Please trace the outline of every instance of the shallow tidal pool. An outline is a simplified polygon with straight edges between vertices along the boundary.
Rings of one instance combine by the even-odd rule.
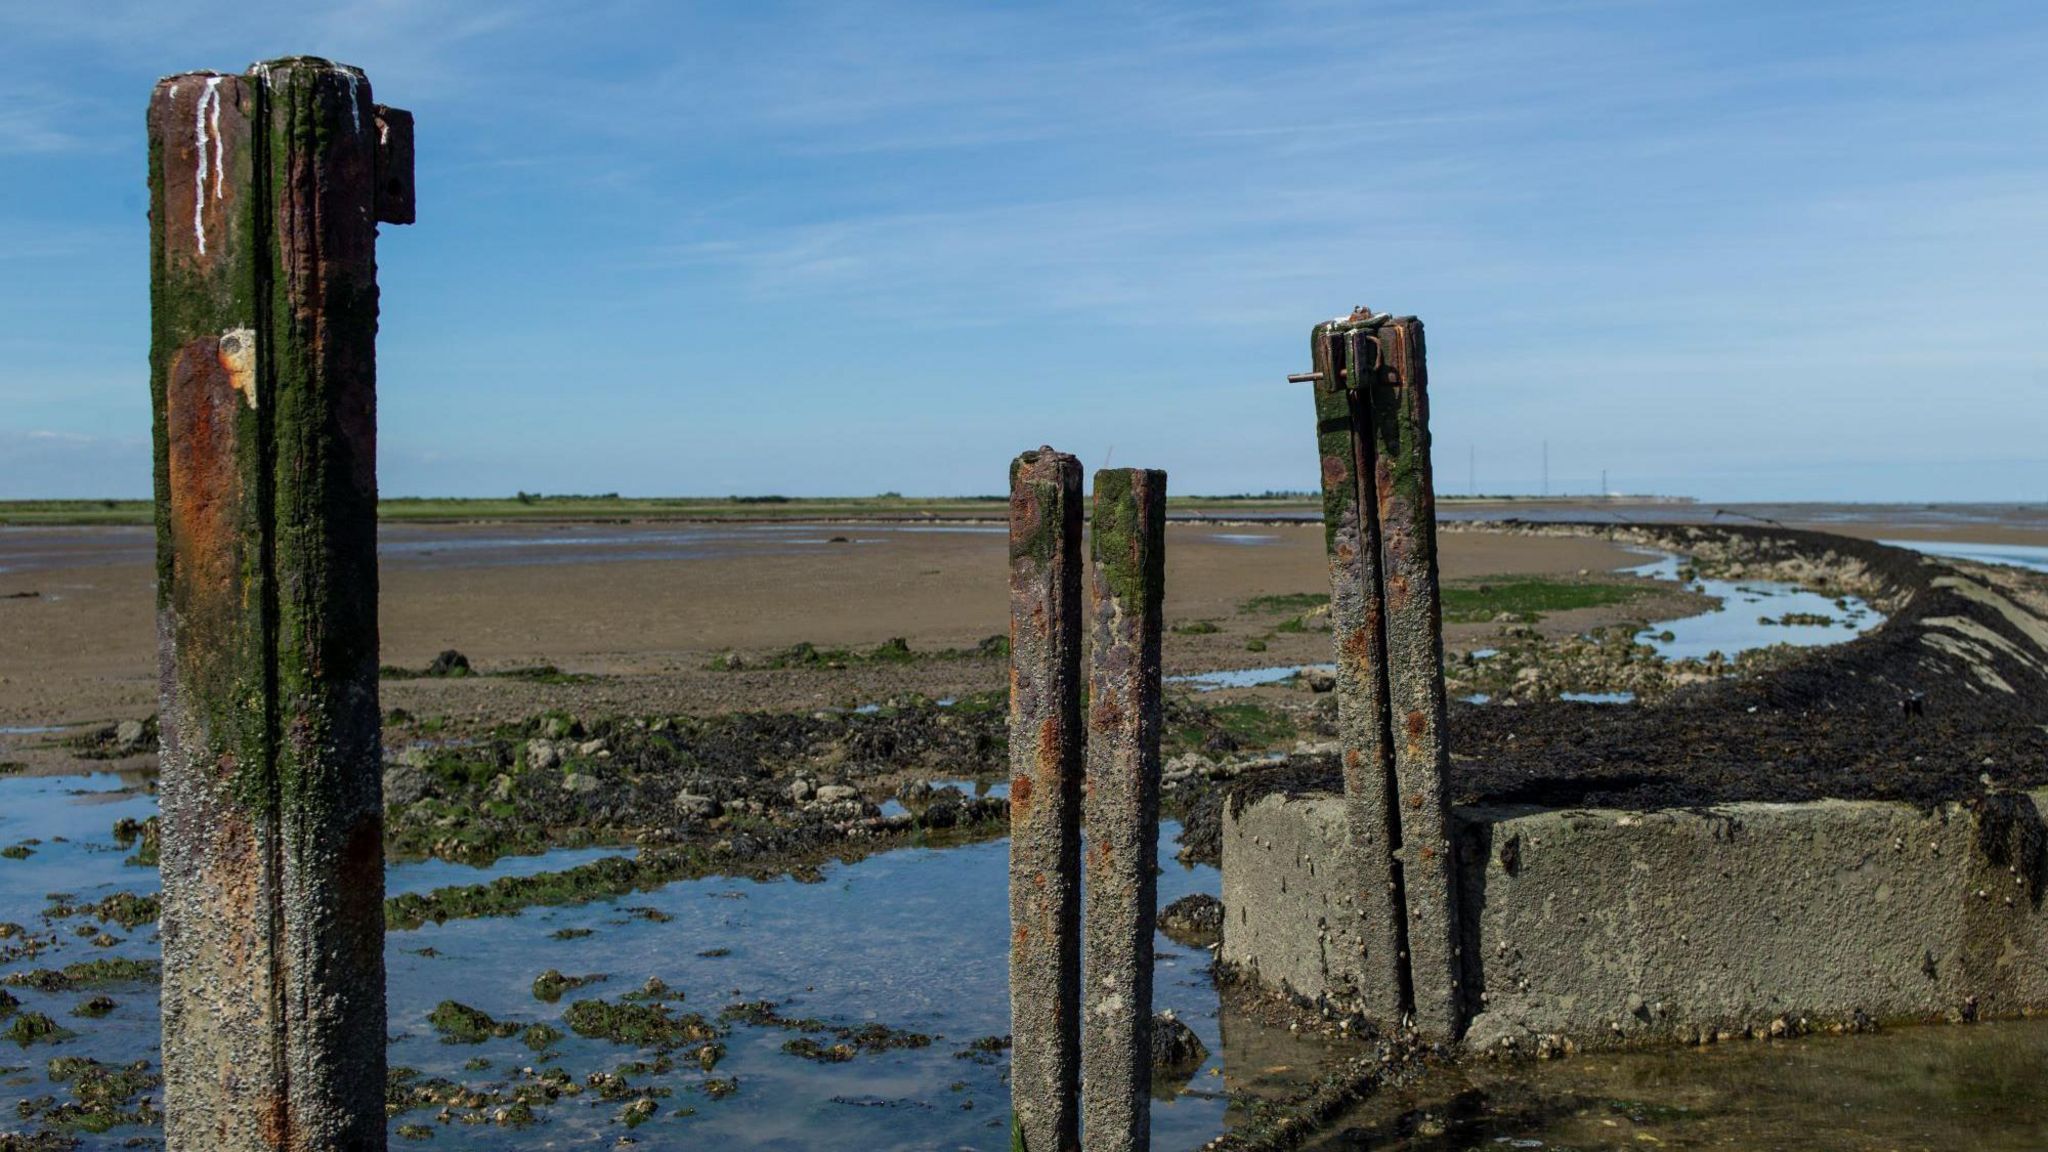
[[[1703,1149],[1775,1152],[2035,1152],[2048,1144],[2048,1020],[1887,1029],[1876,1035],[1810,1037],[1788,1041],[1736,1041],[1704,1048],[1584,1055],[1558,1061],[1449,1068],[1411,1088],[1371,1100],[1339,1118],[1326,1134],[1306,1146],[1319,1152],[1449,1152],[1454,1149],[1540,1149],[1555,1152],[1607,1152],[1620,1149]]]
[[[394,1146],[515,1149],[603,1147],[628,1134],[645,1146],[710,1146],[739,1149],[999,1149],[1008,1147],[1007,1052],[974,1052],[973,1041],[1007,1034],[1007,840],[940,849],[904,848],[825,868],[819,883],[707,878],[583,906],[527,908],[518,916],[455,921],[387,934],[390,1063],[489,1094],[533,1082],[528,1069],[562,1068],[580,1086],[594,1074],[624,1074],[634,1091],[602,1100],[595,1089],[537,1108],[530,1126],[501,1127],[494,1107],[457,1111],[444,1123],[437,1104],[392,1119],[424,1144],[394,1138]],[[126,929],[81,916],[49,917],[55,893],[80,906],[123,891],[145,896],[158,890],[157,870],[132,864],[111,835],[115,820],[150,816],[156,803],[144,779],[104,775],[0,778],[0,847],[36,840],[25,857],[0,859],[0,919],[25,931],[0,943],[0,977],[101,959],[155,960],[158,950],[154,923]],[[1153,1141],[1161,1149],[1199,1148],[1235,1118],[1231,1101],[1282,1089],[1313,1073],[1325,1053],[1318,1044],[1221,1020],[1207,953],[1160,937],[1156,939],[1156,1008],[1172,1010],[1204,1041],[1210,1057],[1185,1085],[1168,1084],[1153,1106]],[[822,1063],[784,1050],[797,1031],[734,1020],[715,1068],[702,1069],[685,1049],[658,1071],[650,1049],[577,1036],[563,1018],[575,1001],[635,994],[652,976],[672,988],[667,1006],[715,1019],[729,1004],[771,1000],[780,1014],[854,1028],[873,1023],[932,1036],[931,1042]],[[43,1097],[70,1098],[47,1074],[52,1060],[83,1055],[115,1066],[157,1058],[158,1001],[154,979],[58,990],[0,984],[21,1002],[14,1014],[42,1013],[69,1034],[20,1045],[0,1038],[0,1132],[34,1132],[46,1124],[20,1111]],[[631,849],[581,848],[502,860],[485,869],[434,861],[388,867],[390,894],[574,866]],[[537,1052],[518,1034],[447,1044],[428,1019],[442,1000],[455,1000],[508,1025],[550,1024],[563,1035]],[[1162,824],[1159,903],[1220,888],[1214,868],[1181,866],[1172,856],[1178,826]],[[71,1130],[90,1149],[160,1145],[160,1129],[123,1124],[103,1133]],[[602,978],[549,1002],[536,998],[534,979],[546,970]],[[648,1093],[656,1109],[629,1131],[623,1107]],[[115,1003],[96,1018],[75,1013],[96,995]],[[35,956],[17,950],[31,939],[42,944]]]

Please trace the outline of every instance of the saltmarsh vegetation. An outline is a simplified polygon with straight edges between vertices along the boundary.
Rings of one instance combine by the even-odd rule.
[[[1660,585],[1646,580],[1630,581],[1540,576],[1523,576],[1474,581],[1445,582],[1439,589],[1445,623],[1534,622],[1554,613],[1628,603],[1659,590]],[[1239,605],[1243,615],[1283,618],[1275,626],[1276,632],[1302,631],[1327,609],[1329,597],[1324,593],[1303,592],[1255,596]]]

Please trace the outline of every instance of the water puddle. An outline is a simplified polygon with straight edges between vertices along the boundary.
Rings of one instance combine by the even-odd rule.
[[[1622,705],[1635,703],[1635,693],[1629,691],[1585,692],[1566,691],[1559,693],[1559,698],[1563,700],[1604,705]]]
[[[27,924],[46,907],[46,894],[63,891],[81,900],[94,900],[117,891],[154,893],[158,887],[157,870],[125,864],[127,854],[111,842],[111,827],[122,818],[140,820],[156,813],[156,797],[133,781],[108,772],[84,776],[0,776],[0,849],[18,846],[30,853],[21,859],[0,858],[0,920]]]
[[[1229,670],[1166,677],[1167,683],[1184,683],[1192,685],[1196,691],[1205,692],[1223,689],[1254,687],[1284,682],[1306,671],[1335,672],[1335,663],[1274,666]]]
[[[1887,545],[1911,550],[1932,556],[2023,568],[2048,573],[2048,546],[2011,544],[1983,544],[1937,541],[1889,540],[1878,541]]]
[[[628,846],[610,845],[576,848],[557,848],[541,854],[501,856],[488,865],[475,865],[438,859],[430,859],[392,864],[386,867],[386,896],[429,892],[443,887],[485,884],[502,877],[524,877],[574,868],[612,857],[633,858],[638,851]]]
[[[1736,581],[1696,578],[1687,585],[1695,591],[1719,599],[1719,606],[1699,615],[1655,623],[1636,636],[1666,659],[1703,659],[1715,652],[1731,660],[1746,652],[1782,645],[1815,647],[1844,642],[1883,624],[1884,616],[1857,597],[1830,598],[1789,583],[1761,581]],[[1678,582],[1685,558],[1665,553],[1649,563],[1625,570],[1630,574]]]
[[[584,906],[532,907],[515,916],[457,921],[388,934],[390,1063],[487,1091],[527,1082],[519,1069],[561,1067],[580,1084],[593,1072],[624,1072],[636,1086],[670,1092],[633,1134],[643,1145],[747,1148],[1007,1148],[1007,1054],[975,1054],[972,1041],[1008,1033],[1007,840],[941,849],[905,848],[826,868],[819,883],[708,878]],[[44,920],[53,891],[83,902],[119,891],[154,893],[157,871],[128,864],[109,834],[115,820],[152,815],[155,797],[114,775],[0,779],[0,845],[31,837],[45,842],[24,860],[0,860],[0,915],[48,941],[40,955],[4,963],[7,972],[113,957],[156,959],[155,926],[118,929],[99,947],[73,931],[85,919]],[[1160,1148],[1196,1148],[1224,1129],[1232,1112],[1227,1085],[1250,1092],[1314,1072],[1321,1045],[1221,1020],[1207,952],[1157,937],[1156,1002],[1190,1025],[1212,1054],[1184,1091],[1154,1104],[1154,1140]],[[651,1053],[573,1034],[563,1015],[577,999],[617,1001],[653,976],[677,992],[670,1007],[712,1016],[737,1001],[772,1000],[782,1014],[853,1027],[876,1022],[933,1036],[930,1045],[861,1054],[841,1063],[815,1063],[783,1049],[798,1033],[763,1024],[735,1023],[713,1071],[679,1057],[672,1068],[625,1068]],[[90,992],[15,988],[25,1011],[43,1012],[77,1035],[1,1057],[0,1113],[12,1125],[19,1103],[52,1091],[41,1070],[52,1057],[81,1054],[117,1064],[157,1056],[157,990],[152,981],[103,988],[117,1006],[99,1020],[71,1015]],[[437,1146],[484,1149],[583,1148],[612,1143],[623,1102],[588,1093],[543,1107],[533,1128],[438,1123],[429,1108],[393,1120],[430,1126]],[[398,863],[386,869],[391,894],[564,869],[631,850],[592,846],[503,859],[483,868],[438,861]],[[566,1034],[537,1053],[517,1035],[472,1044],[444,1044],[427,1017],[450,998],[520,1027],[542,1022]],[[1174,860],[1175,824],[1162,825],[1159,901],[1220,890],[1218,872]],[[546,970],[606,977],[548,1004],[534,997],[534,978]],[[1007,782],[959,778],[934,782],[973,796],[1005,796]],[[118,1148],[137,1130],[119,1127],[105,1135],[82,1134],[85,1149]],[[737,1091],[713,1096],[712,1081],[733,1081]]]
[[[1305,1146],[1321,1152],[1369,1149],[1408,1152],[1522,1148],[1555,1150],[1736,1149],[1781,1152],[1875,1152],[1879,1150],[2020,1152],[2048,1147],[2048,1101],[2038,1089],[2048,1074],[2048,1021],[2013,1021],[1961,1027],[1902,1028],[1871,1036],[1823,1037],[1765,1044],[1744,1041],[1710,1048],[1588,1056],[1531,1064],[1475,1064],[1444,1070],[1411,1089],[1372,1100],[1338,1119],[1328,1134]]]

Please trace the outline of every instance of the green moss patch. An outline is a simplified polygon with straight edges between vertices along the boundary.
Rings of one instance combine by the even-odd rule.
[[[59,1026],[49,1016],[36,1012],[23,1012],[14,1016],[4,1036],[24,1048],[39,1042],[52,1042],[66,1038],[74,1034]]]
[[[1644,584],[1526,577],[1506,580],[1446,585],[1441,590],[1443,617],[1446,623],[1486,623],[1506,617],[1519,622],[1533,622],[1550,613],[1627,603],[1653,591]]]
[[[614,1003],[596,999],[575,1002],[564,1014],[564,1023],[579,1036],[621,1044],[665,1050],[722,1038],[728,1029],[695,1012],[678,1012],[661,1003]]]
[[[61,970],[43,969],[8,974],[3,981],[9,985],[30,987],[47,992],[60,992],[112,984],[155,982],[160,978],[160,966],[157,962],[123,958],[102,958],[68,965]]]
[[[934,1042],[931,1036],[874,1022],[851,1026],[835,1024],[815,1018],[795,1018],[781,1014],[776,1005],[768,1001],[749,1001],[731,1004],[720,1013],[721,1021],[777,1028],[803,1034],[784,1043],[783,1052],[819,1063],[837,1063],[849,1061],[858,1055],[928,1047]]]
[[[593,974],[581,976],[569,976],[551,968],[535,978],[532,990],[535,998],[547,1003],[557,1003],[565,993],[608,978],[603,974]]]
[[[116,822],[112,830],[116,845],[124,849],[135,848],[136,852],[127,859],[128,864],[143,867],[157,867],[160,861],[160,816],[151,816],[141,822],[128,817]]]
[[[1267,749],[1291,743],[1298,737],[1299,728],[1289,712],[1253,701],[1211,705],[1189,704],[1170,707],[1166,722],[1165,749],[1169,755],[1192,751],[1229,752]]]
[[[122,892],[110,895],[95,903],[75,905],[64,899],[55,899],[45,914],[54,919],[88,916],[103,923],[115,923],[130,931],[141,925],[156,922],[160,912],[159,896]]]
[[[23,1119],[34,1119],[55,1131],[103,1133],[120,1126],[150,1127],[161,1123],[161,1114],[147,1096],[136,1104],[135,1098],[162,1086],[161,1076],[152,1071],[147,1059],[119,1067],[83,1057],[59,1057],[48,1062],[48,1080],[67,1086],[73,1099],[61,1103],[49,1097],[23,1102],[18,1109]]]
[[[1327,605],[1329,601],[1328,593],[1301,592],[1258,596],[1243,602],[1240,606],[1241,613],[1255,615],[1299,615]]]
[[[485,1012],[451,1000],[444,1000],[429,1014],[428,1023],[439,1033],[444,1044],[477,1044],[493,1038],[506,1038],[518,1033],[522,1027],[515,1023],[498,1021]]]

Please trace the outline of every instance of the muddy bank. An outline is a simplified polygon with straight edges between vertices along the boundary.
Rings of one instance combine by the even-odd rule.
[[[912,692],[938,697],[1005,688],[1002,660],[920,661],[839,669],[772,669],[755,660],[806,641],[820,648],[871,648],[899,636],[919,654],[970,648],[1007,628],[1005,533],[999,524],[964,530],[816,525],[724,530],[732,539],[676,542],[674,529],[656,525],[604,525],[574,532],[475,525],[406,529],[380,557],[382,662],[419,670],[448,648],[463,651],[481,673],[552,666],[576,679],[427,679],[387,681],[383,703],[423,714],[508,722],[552,707],[593,714],[644,715],[854,706]],[[16,529],[0,540],[0,699],[0,726],[101,723],[145,718],[157,708],[151,543],[146,530]],[[1327,591],[1321,529],[1301,523],[1230,527],[1187,524],[1168,528],[1168,624],[1210,622],[1217,631],[1171,633],[1167,653],[1170,672],[1267,663],[1246,646],[1259,638],[1275,659],[1326,659],[1326,637],[1271,632],[1274,622],[1239,611],[1256,597]],[[1626,552],[1604,541],[1473,533],[1445,543],[1446,578],[1605,571],[1629,562]],[[727,651],[742,655],[739,671],[709,667]],[[15,758],[22,743],[0,733],[0,759]]]
[[[1620,708],[1558,700],[1508,708],[1452,703],[1450,721],[1455,802],[1643,809],[1738,801],[1885,799],[1928,805],[1982,795],[1988,779],[2001,789],[2048,785],[2048,583],[2022,572],[1943,563],[1901,549],[1827,534],[1756,528],[1598,528],[1604,536],[1688,554],[1701,569],[1734,578],[1783,579],[1860,594],[1890,611],[1889,621],[1869,634],[1831,647],[1780,654],[1766,669],[1681,686],[1660,705]],[[1237,800],[1269,791],[1335,791],[1339,785],[1333,756],[1300,758],[1281,771],[1247,777]],[[1549,525],[1524,532],[1566,531]]]

